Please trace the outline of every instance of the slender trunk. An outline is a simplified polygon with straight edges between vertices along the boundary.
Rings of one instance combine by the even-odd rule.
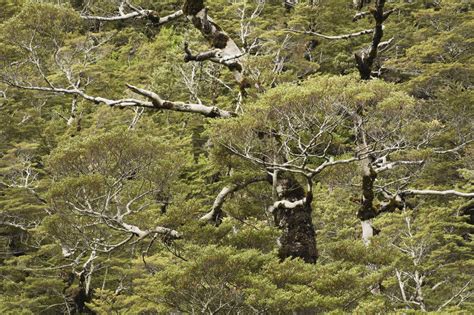
[[[357,215],[361,222],[362,232],[362,239],[365,246],[369,245],[372,237],[375,235],[375,230],[372,224],[372,219],[376,217],[377,212],[374,206],[374,200],[375,196],[374,191],[374,184],[377,177],[377,173],[372,166],[372,158],[369,153],[370,153],[368,145],[367,135],[364,127],[363,110],[361,107],[357,112],[355,122],[360,143],[359,146],[361,148],[360,152],[365,157],[360,161],[362,180],[362,195],[361,204],[359,209]],[[380,294],[381,288],[381,283],[377,283],[370,287],[371,294]],[[372,272],[377,271],[377,266],[369,263],[366,268]]]
[[[424,297],[422,288],[423,284],[424,277],[421,275],[420,274],[418,270],[416,270],[415,273],[414,278],[416,286],[416,300],[419,304],[420,308],[423,312],[426,312],[426,307],[424,301]]]
[[[374,183],[377,177],[377,174],[371,164],[371,159],[368,145],[367,136],[364,126],[363,112],[363,108],[359,108],[354,118],[354,122],[356,127],[356,131],[358,135],[360,152],[364,157],[360,162],[362,181],[362,195],[360,208],[358,210],[357,217],[360,219],[362,228],[362,239],[365,245],[370,244],[370,239],[374,234],[374,229],[372,225],[372,219],[376,217],[376,211],[373,204],[375,196],[374,191]]]

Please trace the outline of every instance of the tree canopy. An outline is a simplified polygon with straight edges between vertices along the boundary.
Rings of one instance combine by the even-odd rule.
[[[410,313],[429,312],[466,314],[474,312],[474,227],[474,183],[473,4],[467,0],[211,0],[94,0],[0,0],[0,312],[6,314],[237,314]]]

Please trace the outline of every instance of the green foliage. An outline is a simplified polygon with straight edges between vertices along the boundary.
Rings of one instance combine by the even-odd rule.
[[[473,202],[445,196],[405,196],[404,207],[380,214],[371,221],[377,232],[366,245],[361,239],[361,224],[356,215],[361,203],[361,169],[359,161],[328,167],[314,176],[312,215],[319,255],[316,266],[297,259],[277,259],[279,237],[286,231],[278,230],[268,209],[276,201],[267,163],[288,163],[300,184],[307,183],[301,170],[360,155],[360,138],[354,116],[364,116],[363,127],[377,158],[394,147],[400,148],[387,159],[424,162],[398,166],[379,173],[375,182],[374,207],[381,208],[387,194],[412,188],[473,192],[472,131],[474,116],[473,72],[473,9],[469,1],[386,1],[386,9],[397,9],[385,22],[383,41],[393,37],[392,44],[380,52],[373,68],[376,79],[361,82],[357,76],[353,54],[370,46],[371,34],[336,41],[294,31],[308,30],[329,35],[347,34],[374,27],[371,15],[353,23],[352,0],[300,1],[289,9],[281,1],[229,0],[206,1],[209,17],[243,49],[244,74],[251,86],[243,90],[226,67],[212,61],[183,63],[185,41],[195,54],[210,50],[207,42],[185,17],[159,27],[145,18],[107,22],[84,20],[81,15],[113,16],[120,13],[115,1],[44,1],[0,0],[0,314],[63,314],[80,313],[115,314],[220,313],[238,314],[403,313],[473,313]],[[166,100],[213,106],[237,112],[238,118],[208,119],[193,114],[151,109],[107,107],[88,101],[79,95],[32,90],[27,87],[82,89],[86,94],[114,99],[143,97],[128,90],[126,83],[153,91]],[[211,210],[221,189],[268,175],[268,181],[255,182],[226,196],[219,226],[199,219]],[[156,10],[161,18],[180,9],[184,1],[137,0],[122,8],[127,13],[141,8]],[[143,237],[124,228],[124,223],[148,231],[160,226],[178,231],[180,239],[153,232]]]

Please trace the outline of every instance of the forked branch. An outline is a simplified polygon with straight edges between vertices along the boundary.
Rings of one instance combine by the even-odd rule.
[[[228,118],[236,116],[236,114],[232,112],[220,109],[215,106],[206,106],[201,104],[197,104],[174,101],[164,100],[154,92],[147,90],[128,84],[127,85],[128,88],[135,93],[146,97],[149,101],[134,98],[112,99],[97,96],[93,96],[88,94],[82,90],[75,88],[64,88],[27,85],[12,81],[8,81],[7,84],[14,87],[26,90],[49,92],[57,94],[61,94],[78,96],[86,100],[99,104],[104,104],[109,106],[126,107],[142,107],[157,110],[168,110],[182,112],[197,113],[212,118]]]

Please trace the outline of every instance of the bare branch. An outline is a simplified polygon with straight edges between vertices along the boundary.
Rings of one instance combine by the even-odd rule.
[[[326,168],[332,166],[342,164],[347,164],[360,160],[361,157],[352,157],[352,158],[337,160],[330,159],[330,160],[325,162],[319,166],[315,169],[312,169],[310,172],[310,177],[313,177],[318,174]]]
[[[220,109],[214,106],[207,106],[200,104],[195,104],[187,103],[176,101],[172,101],[164,100],[154,92],[146,90],[127,84],[127,87],[136,93],[144,96],[150,99],[154,108],[157,109],[173,110],[174,111],[196,113],[201,114],[207,117],[214,118],[229,118],[237,116],[236,113]]]
[[[125,13],[120,10],[119,15],[111,16],[99,16],[85,15],[81,15],[81,18],[85,20],[102,21],[109,22],[116,21],[120,21],[132,19],[147,19],[157,26],[165,24],[169,22],[177,19],[183,16],[183,11],[179,10],[173,13],[166,16],[160,17],[156,11],[152,10],[147,10],[143,9],[141,10],[137,9],[131,12]]]
[[[468,193],[458,191],[454,190],[421,190],[409,189],[401,192],[400,191],[400,195],[404,196],[409,195],[425,195],[446,196],[454,196],[468,198],[474,198],[474,192]]]
[[[207,106],[200,104],[193,104],[181,102],[164,100],[155,93],[132,85],[127,84],[127,87],[134,92],[146,97],[151,101],[146,101],[138,99],[129,98],[117,100],[94,96],[88,94],[83,91],[76,88],[66,88],[48,87],[24,85],[19,83],[9,81],[7,84],[17,88],[28,90],[47,92],[70,95],[76,95],[98,104],[102,103],[109,106],[126,107],[143,107],[158,110],[170,110],[174,111],[196,113],[212,118],[229,118],[237,115],[233,112],[222,110],[214,106]]]
[[[374,168],[374,172],[378,173],[395,168],[396,166],[405,165],[422,165],[424,162],[424,160],[411,161],[407,161],[401,160],[400,161],[396,161],[390,162],[385,161],[379,164],[377,162],[373,163],[378,166]]]
[[[347,34],[337,35],[327,35],[316,32],[310,31],[303,31],[295,30],[291,29],[286,31],[294,33],[300,33],[308,35],[311,35],[319,37],[330,40],[335,40],[348,39],[364,35],[371,34],[375,31],[372,29],[363,30],[361,31]]]
[[[364,18],[365,17],[370,15],[370,12],[366,11],[362,12],[359,12],[355,14],[352,20],[354,22],[358,21],[359,20]]]
[[[474,141],[474,139],[471,139],[451,149],[443,150],[434,150],[434,153],[440,154],[455,153],[459,153],[457,152],[463,149],[463,148]]]
[[[470,284],[472,280],[469,280],[460,290],[444,303],[439,307],[437,311],[439,312],[440,311],[450,303],[457,297],[461,295],[468,287]]]
[[[210,211],[199,219],[202,221],[218,221],[222,211],[222,207],[224,203],[228,196],[239,190],[243,189],[249,185],[253,183],[264,181],[268,178],[265,177],[255,177],[257,178],[252,178],[245,181],[241,183],[236,184],[232,184],[223,188],[217,196]]]

